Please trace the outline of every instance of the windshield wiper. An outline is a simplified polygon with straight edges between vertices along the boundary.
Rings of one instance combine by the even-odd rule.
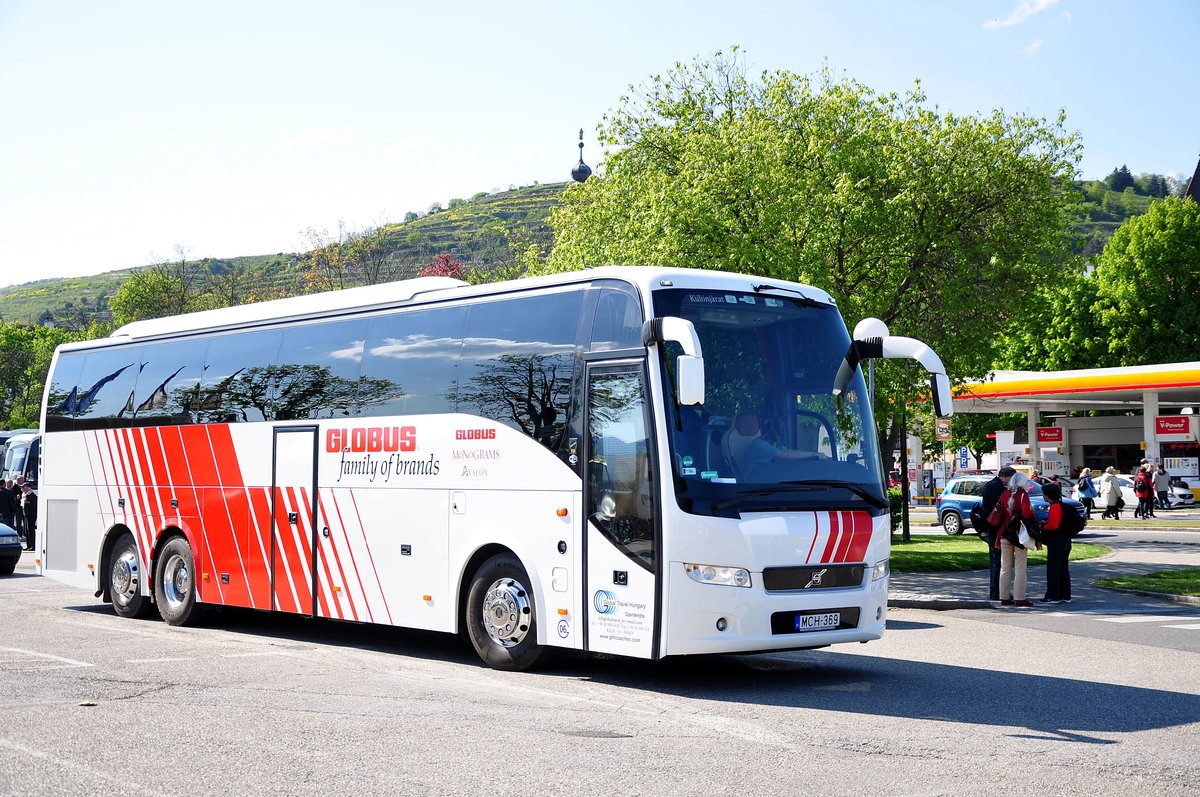
[[[820,489],[819,485],[800,482],[788,483],[793,486],[782,488],[777,487],[771,488],[744,490],[738,491],[735,497],[713,505],[715,509],[720,510],[739,503],[748,498],[773,496],[781,493],[796,492],[812,492]]]
[[[849,490],[878,508],[890,508],[890,503],[886,500],[881,498],[876,494],[870,491],[862,484],[855,482],[840,480],[805,480],[801,481],[789,481],[782,484],[795,485],[804,485],[813,490],[823,486],[836,487]]]
[[[756,293],[764,291],[783,291],[793,293],[800,297],[802,304],[813,307],[826,307],[828,305],[810,297],[798,290],[791,288],[763,283],[764,284],[755,284],[751,287]]]

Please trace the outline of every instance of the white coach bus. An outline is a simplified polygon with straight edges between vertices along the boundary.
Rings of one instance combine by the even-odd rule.
[[[877,336],[852,340],[832,297],[813,287],[747,276],[682,269],[610,267],[477,287],[446,278],[424,278],[128,324],[103,339],[59,347],[44,396],[40,567],[47,576],[94,590],[123,617],[157,611],[169,624],[187,625],[207,606],[231,606],[466,634],[485,663],[503,669],[528,669],[555,647],[645,658],[807,648],[880,638],[885,627],[890,541],[889,512],[871,410],[858,361],[870,357],[913,357],[929,370],[936,410],[949,412],[949,385],[937,355],[916,340],[888,336],[880,321],[858,325]]]

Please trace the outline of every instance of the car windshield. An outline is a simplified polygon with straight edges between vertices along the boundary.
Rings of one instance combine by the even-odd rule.
[[[691,513],[736,516],[741,512],[777,510],[862,509],[878,513],[888,511],[874,427],[861,370],[857,371],[842,395],[833,396],[834,378],[851,342],[844,321],[834,306],[788,295],[673,289],[655,292],[655,315],[683,317],[695,324],[705,361],[706,399],[702,407],[678,406],[675,400],[675,358],[682,350],[672,342],[665,347],[663,380],[676,497],[681,508]]]

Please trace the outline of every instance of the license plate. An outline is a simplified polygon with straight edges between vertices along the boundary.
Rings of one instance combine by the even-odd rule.
[[[842,622],[840,612],[830,612],[828,613],[796,615],[795,620],[795,629],[799,632],[834,629],[838,628]]]

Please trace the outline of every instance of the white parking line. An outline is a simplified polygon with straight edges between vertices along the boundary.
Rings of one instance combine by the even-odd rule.
[[[94,664],[74,660],[49,654],[9,647],[0,647],[0,651],[8,651],[21,654],[28,656],[60,662],[66,665],[76,667],[90,667]]]
[[[1200,620],[1200,617],[1191,617],[1176,615],[1128,615],[1115,617],[1096,618],[1103,622],[1122,623],[1135,623],[1164,622],[1184,620]]]
[[[1200,623],[1192,623],[1190,624],[1170,624],[1163,627],[1187,630],[1200,630]]]

